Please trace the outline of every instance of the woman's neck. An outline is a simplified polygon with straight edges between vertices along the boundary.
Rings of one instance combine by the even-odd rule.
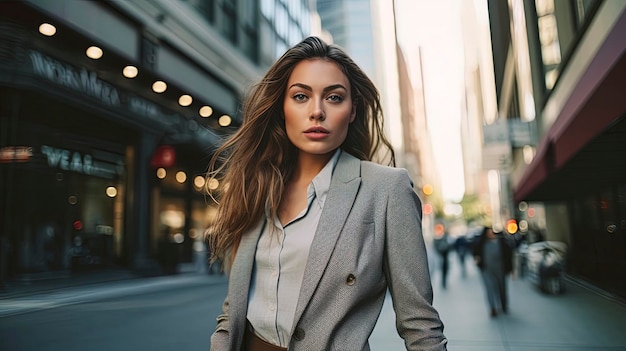
[[[335,152],[327,154],[322,155],[304,154],[300,154],[298,157],[297,163],[292,177],[292,181],[300,182],[303,181],[308,184],[324,167],[332,157]]]

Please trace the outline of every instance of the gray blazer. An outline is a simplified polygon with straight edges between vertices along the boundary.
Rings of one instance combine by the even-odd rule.
[[[370,350],[368,339],[377,321],[388,288],[393,300],[397,331],[404,340],[407,350],[446,350],[447,341],[443,334],[443,325],[432,303],[433,296],[421,223],[421,205],[406,171],[360,160],[343,151],[334,171],[326,201],[310,251],[295,313],[289,350],[318,351],[334,350],[345,351],[357,351]],[[243,236],[229,273],[229,287],[222,314],[217,317],[217,327],[211,338],[211,351],[240,351],[246,326],[247,303],[256,247],[264,221],[260,222]]]

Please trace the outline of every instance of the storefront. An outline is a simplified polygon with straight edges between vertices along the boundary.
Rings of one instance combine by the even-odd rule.
[[[0,19],[0,210],[3,216],[0,227],[0,281],[91,271],[109,267],[122,267],[157,271],[162,253],[159,244],[165,237],[177,244],[178,261],[191,261],[213,211],[200,184],[211,151],[222,136],[208,127],[183,114],[182,107],[168,95],[153,93],[149,83],[161,79],[147,69],[135,81],[122,76],[123,63],[134,61],[106,48],[106,60],[97,61],[85,56],[84,48],[94,43],[93,39],[48,15],[21,3],[2,5]],[[64,37],[50,37],[42,34],[40,24],[53,22]],[[163,147],[172,147],[176,156],[172,163],[160,164],[159,152]],[[141,27],[133,28],[130,22],[118,19],[137,33],[142,33]],[[180,94],[181,89],[170,85],[171,94]],[[81,2],[82,6],[102,6],[95,3]],[[219,116],[226,113],[216,107],[213,112]]]
[[[4,250],[10,257],[6,261],[14,274],[56,271],[81,271],[118,264],[123,257],[124,227],[128,167],[127,150],[133,150],[133,145],[128,143],[135,134],[130,130],[125,130],[86,112],[74,109],[65,104],[50,101],[43,95],[14,90],[10,92],[3,90],[2,111],[7,111],[6,107],[12,107],[15,114],[12,123],[2,123],[12,130],[11,145],[2,147],[3,215],[3,232],[5,241],[12,250]],[[95,128],[85,129],[78,122],[87,118]]]
[[[151,178],[153,183],[151,197],[152,227],[157,229],[152,231],[151,240],[151,251],[157,253],[159,260],[165,271],[170,271],[172,260],[186,262],[196,262],[201,270],[205,269],[208,257],[204,237],[205,231],[212,221],[216,213],[216,204],[206,192],[206,167],[208,163],[207,157],[181,146],[164,145],[157,148],[151,161]]]

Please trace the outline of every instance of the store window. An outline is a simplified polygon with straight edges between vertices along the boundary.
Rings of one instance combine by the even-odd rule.
[[[67,200],[70,208],[72,227],[72,235],[70,251],[72,269],[85,269],[93,267],[114,265],[121,255],[122,245],[123,209],[124,188],[122,183],[108,179],[71,175],[75,179],[70,186]]]

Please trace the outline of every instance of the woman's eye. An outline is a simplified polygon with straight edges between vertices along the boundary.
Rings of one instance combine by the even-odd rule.
[[[293,99],[297,101],[304,101],[307,97],[306,95],[301,93],[296,93],[298,94],[293,95]]]
[[[343,101],[345,99],[342,96],[338,95],[330,95],[327,99],[331,101],[332,102],[338,103]]]

